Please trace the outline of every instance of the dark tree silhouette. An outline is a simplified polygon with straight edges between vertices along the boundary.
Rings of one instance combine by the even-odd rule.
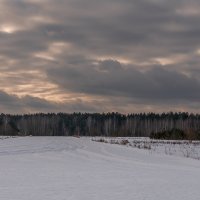
[[[165,131],[169,131],[175,129],[182,130],[187,133],[194,132],[199,132],[200,128],[200,114],[179,113],[175,113],[169,112],[171,113],[154,114],[156,113],[147,113],[131,114],[125,115],[118,113],[101,113],[103,114],[95,113],[91,114],[87,113],[74,113],[70,114],[64,113],[60,113],[56,114],[52,113],[45,114],[41,113],[25,115],[10,115],[0,114],[0,135],[22,135],[45,136],[72,136],[72,135],[89,136],[150,136],[151,133],[156,133]]]

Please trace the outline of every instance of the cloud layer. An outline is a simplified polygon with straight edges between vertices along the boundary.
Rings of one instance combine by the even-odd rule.
[[[90,0],[46,0],[42,1],[36,0],[0,0],[0,105],[2,111],[15,113],[26,112],[57,112],[61,111],[70,112],[76,111],[89,112],[101,112],[112,111],[127,112],[152,111],[158,112],[174,110],[199,112],[200,86],[200,44],[199,39],[200,31],[199,24],[200,16],[199,12],[200,2],[196,0],[187,1],[142,0],[129,1],[115,0],[98,1]]]

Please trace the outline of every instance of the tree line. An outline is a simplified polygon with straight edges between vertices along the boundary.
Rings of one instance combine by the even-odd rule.
[[[126,115],[118,113],[92,113],[94,114],[86,113],[74,113],[70,114],[64,113],[50,113],[46,114],[42,113],[32,114],[18,115],[0,114],[0,135],[20,135],[25,136],[29,135],[36,136],[70,136],[74,135],[87,136],[116,136],[120,137],[127,136],[131,137],[134,136],[138,137],[149,136],[153,133],[167,131],[175,129],[179,129],[185,131],[191,132],[200,130],[200,114],[178,113],[164,113],[160,114],[150,113],[128,114]]]

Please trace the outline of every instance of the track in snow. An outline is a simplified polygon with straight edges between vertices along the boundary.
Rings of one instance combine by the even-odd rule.
[[[0,141],[0,199],[5,200],[103,200],[123,200],[121,199],[131,200],[135,199],[140,200],[189,200],[195,200],[199,199],[200,193],[199,189],[200,171],[200,161],[186,158],[182,158],[171,156],[151,154],[147,151],[115,145],[92,142],[89,138],[55,137],[25,137],[23,138],[11,138]]]

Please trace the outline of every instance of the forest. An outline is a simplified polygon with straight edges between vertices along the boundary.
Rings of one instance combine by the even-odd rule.
[[[37,136],[99,136],[134,137],[132,136],[138,137],[149,136],[153,133],[157,133],[165,131],[169,131],[174,129],[178,129],[190,133],[194,132],[199,132],[200,128],[200,114],[178,113],[174,113],[171,112],[159,114],[151,113],[127,114],[128,115],[117,113],[92,113],[74,113],[70,114],[64,113],[50,113],[46,114],[42,113],[18,115],[0,114],[0,135],[11,135],[30,136],[28,135]]]

